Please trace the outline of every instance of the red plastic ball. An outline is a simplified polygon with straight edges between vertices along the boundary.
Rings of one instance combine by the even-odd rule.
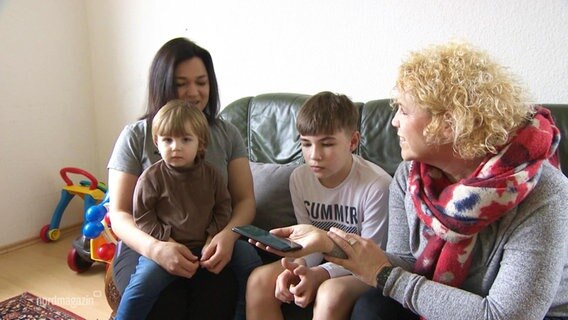
[[[115,244],[111,243],[107,243],[102,245],[97,249],[98,256],[103,260],[108,261],[112,259],[115,253]]]

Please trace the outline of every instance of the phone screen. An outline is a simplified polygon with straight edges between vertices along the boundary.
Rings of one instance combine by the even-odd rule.
[[[294,250],[298,250],[302,248],[302,246],[290,240],[276,236],[271,234],[265,230],[252,225],[246,225],[232,228],[232,232],[233,231],[242,235],[249,238],[264,244],[272,248],[285,252]]]

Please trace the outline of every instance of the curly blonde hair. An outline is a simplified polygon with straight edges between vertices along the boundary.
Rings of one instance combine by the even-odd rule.
[[[396,86],[398,90],[408,93],[417,105],[432,114],[432,121],[425,129],[424,134],[427,142],[435,144],[452,143],[454,151],[462,158],[471,159],[497,153],[500,146],[507,143],[512,133],[532,117],[534,110],[525,97],[525,90],[508,70],[491,60],[487,53],[473,48],[470,44],[459,42],[451,42],[444,45],[431,46],[421,51],[411,53],[409,58],[400,66]],[[452,131],[451,141],[444,137],[443,130],[449,125]]]

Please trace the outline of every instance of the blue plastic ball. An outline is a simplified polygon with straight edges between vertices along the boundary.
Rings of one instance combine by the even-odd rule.
[[[101,205],[95,205],[97,206],[92,206],[87,210],[86,215],[86,220],[90,222],[101,221],[104,217],[105,216],[107,211],[105,207]]]
[[[104,229],[104,227],[100,221],[96,221],[94,222],[90,222],[86,223],[83,227],[82,232],[84,236],[90,239],[93,239],[99,236],[100,234]]]

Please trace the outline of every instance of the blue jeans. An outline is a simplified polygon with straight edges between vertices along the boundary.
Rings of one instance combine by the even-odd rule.
[[[246,284],[249,276],[253,269],[263,263],[254,246],[243,240],[236,240],[229,267],[230,271],[234,273],[237,287],[237,294],[236,309],[233,320],[246,320],[245,312],[246,308],[245,300],[246,296]],[[129,283],[131,276],[135,273],[135,269],[140,255],[128,247],[124,243],[120,243],[113,261],[113,278],[117,288],[122,296]],[[179,311],[179,305],[187,301],[181,295],[187,295],[180,288],[184,286],[178,285],[176,289],[171,287],[165,290],[170,294],[167,297],[161,294],[162,298],[160,303],[156,305],[153,312],[163,318],[165,313],[169,312],[168,317],[178,316],[181,318],[187,318],[183,312]],[[200,300],[194,304],[212,308],[213,303],[217,306],[220,302],[219,301],[213,302],[202,297],[199,295],[193,298]],[[195,315],[198,313],[192,309],[190,314]],[[211,315],[210,311],[207,315]]]
[[[146,319],[154,304],[158,299],[163,290],[178,277],[171,274],[166,271],[155,262],[143,256],[140,256],[135,272],[132,276],[129,283],[122,296],[116,315],[116,320],[137,319]]]
[[[261,265],[262,261],[255,248],[246,241],[238,239],[235,244],[230,265],[235,274],[238,288],[237,289],[237,301],[234,320],[246,320],[246,287],[248,278],[253,269]]]

